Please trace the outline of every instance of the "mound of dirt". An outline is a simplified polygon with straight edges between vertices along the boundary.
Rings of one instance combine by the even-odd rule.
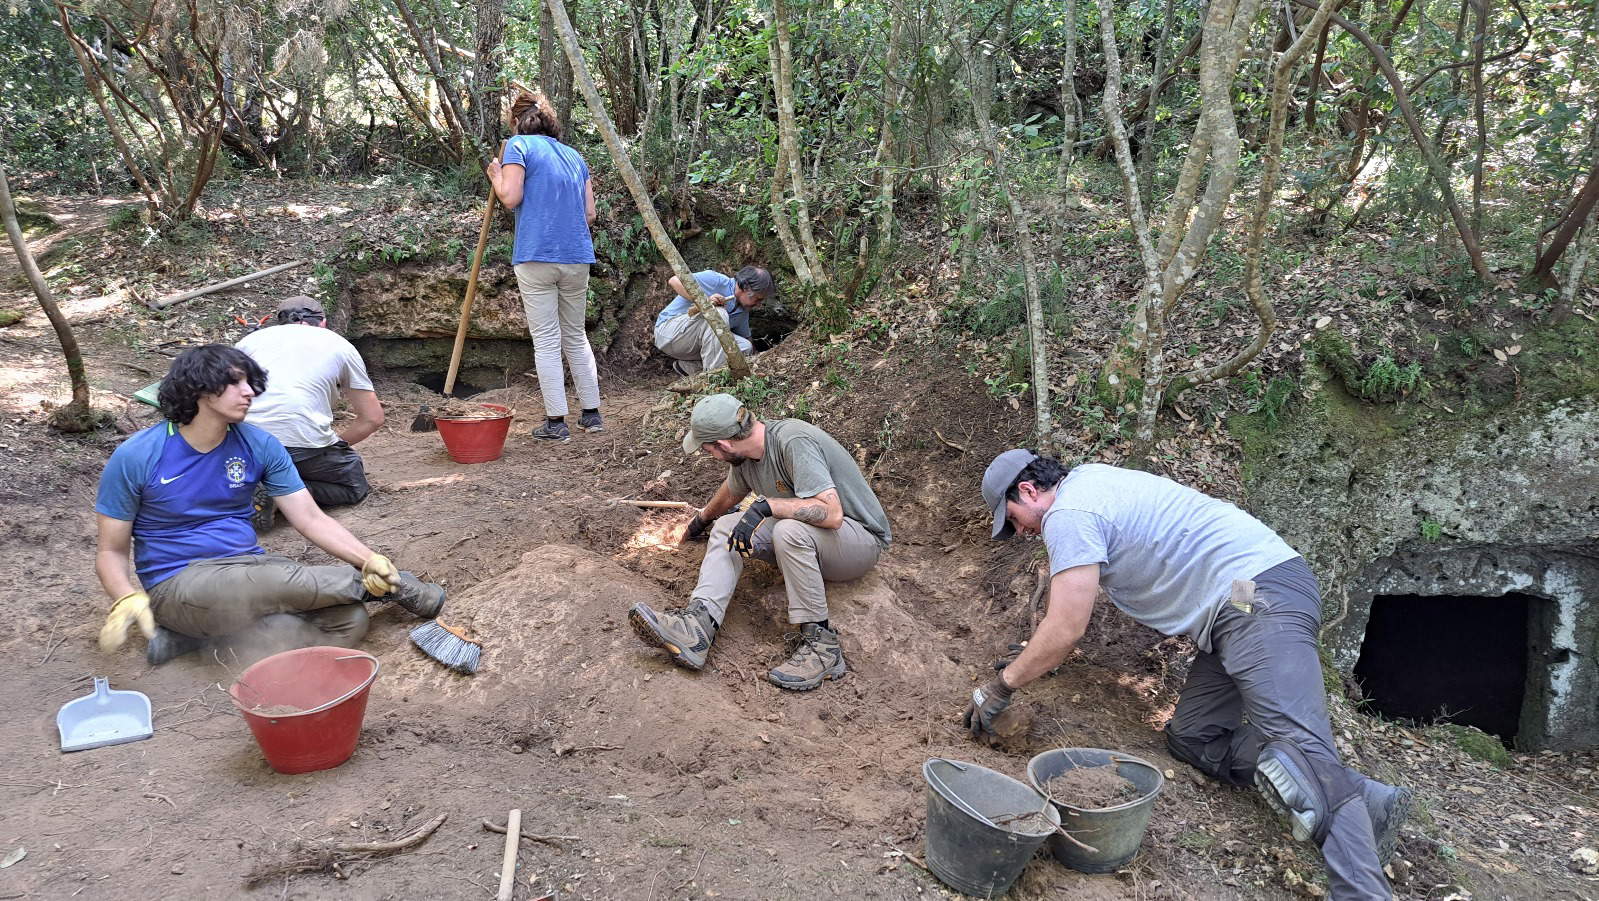
[[[1114,806],[1133,799],[1137,794],[1137,787],[1118,773],[1115,766],[1107,764],[1095,767],[1082,767],[1070,769],[1050,779],[1044,786],[1048,795],[1055,800],[1081,809],[1092,810]]]

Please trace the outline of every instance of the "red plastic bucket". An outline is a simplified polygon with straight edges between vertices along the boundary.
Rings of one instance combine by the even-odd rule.
[[[464,419],[436,417],[435,422],[450,457],[456,462],[469,464],[491,461],[500,458],[512,421],[512,410],[500,404],[482,403],[483,407],[499,411],[504,415],[491,418]]]
[[[342,647],[318,646],[282,652],[264,659],[247,668],[228,690],[271,767],[280,773],[295,774],[334,768],[351,758],[358,740],[371,685],[379,673],[380,662],[372,655]]]

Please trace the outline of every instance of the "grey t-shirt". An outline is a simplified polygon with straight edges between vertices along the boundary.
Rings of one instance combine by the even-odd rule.
[[[892,539],[886,514],[849,453],[834,439],[818,427],[802,420],[784,419],[766,422],[766,449],[761,460],[748,460],[732,467],[728,478],[735,495],[742,496],[752,491],[767,497],[790,498],[810,498],[832,488],[837,490],[844,515],[862,524],[886,549]]]
[[[1210,651],[1209,633],[1217,612],[1230,594],[1233,580],[1246,580],[1299,555],[1268,527],[1236,506],[1156,475],[1102,464],[1076,466],[1057,486],[1055,501],[1043,518],[1042,535],[1050,554],[1052,574],[1084,564],[1100,564],[1100,583],[1116,606],[1136,620],[1167,635],[1188,635],[1203,651]]]

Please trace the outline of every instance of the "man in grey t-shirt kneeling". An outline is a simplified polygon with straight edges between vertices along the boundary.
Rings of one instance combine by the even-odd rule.
[[[1085,464],[1069,470],[1055,460],[1021,449],[1003,452],[989,465],[982,482],[983,498],[993,513],[993,538],[1041,534],[1050,554],[1051,576],[1048,611],[1022,652],[988,684],[974,691],[964,722],[980,738],[1009,704],[1012,692],[1059,665],[1081,638],[1100,589],[1130,617],[1167,635],[1188,635],[1200,649],[1165,734],[1172,754],[1216,779],[1236,785],[1255,785],[1274,809],[1289,818],[1296,840],[1314,839],[1325,856],[1333,899],[1389,898],[1390,892],[1381,866],[1392,851],[1412,799],[1409,791],[1370,779],[1340,763],[1328,721],[1318,648],[1320,590],[1304,559],[1264,524],[1237,507],[1155,475],[1101,464]]]
[[[704,396],[694,408],[683,448],[690,454],[700,449],[730,466],[727,478],[687,526],[683,537],[694,540],[708,533],[710,540],[689,605],[681,611],[657,611],[642,603],[630,610],[630,623],[645,643],[665,649],[681,667],[702,669],[743,569],[743,559],[751,557],[775,564],[783,574],[791,623],[799,626],[798,646],[787,662],[769,671],[768,679],[781,688],[805,692],[847,671],[837,631],[829,620],[824,582],[858,579],[873,568],[891,540],[887,517],[850,454],[822,429],[799,419],[760,421],[730,394]],[[734,506],[752,491],[756,495],[741,511]]]

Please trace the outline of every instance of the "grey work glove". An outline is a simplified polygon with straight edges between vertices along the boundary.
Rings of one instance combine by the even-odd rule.
[[[973,690],[971,703],[963,718],[963,724],[975,739],[991,738],[995,736],[994,723],[1001,713],[1009,707],[1014,690],[1006,686],[1001,675],[1000,674],[983,686]]]

